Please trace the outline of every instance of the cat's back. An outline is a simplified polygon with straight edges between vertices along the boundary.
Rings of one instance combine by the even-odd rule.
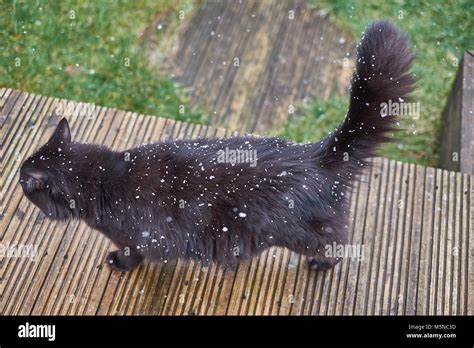
[[[217,138],[176,139],[153,143],[143,144],[124,153],[128,173],[140,171],[145,174],[150,171],[154,172],[161,171],[181,173],[190,169],[198,168],[203,171],[220,168],[224,168],[230,171],[244,169],[253,175],[258,168],[267,172],[273,167],[276,171],[290,167],[296,170],[301,168],[316,170],[318,157],[317,144],[298,144],[279,137],[264,137],[242,136],[243,137]]]

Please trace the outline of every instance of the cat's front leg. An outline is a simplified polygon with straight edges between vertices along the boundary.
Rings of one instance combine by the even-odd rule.
[[[133,251],[130,247],[125,247],[118,250],[110,252],[106,257],[106,262],[112,269],[123,272],[127,272],[131,271],[137,267],[143,262],[143,258],[137,251]]]

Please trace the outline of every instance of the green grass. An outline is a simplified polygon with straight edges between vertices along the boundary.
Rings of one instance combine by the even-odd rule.
[[[0,85],[44,95],[77,100],[149,114],[196,122],[201,121],[201,115],[190,106],[179,87],[156,67],[151,68],[148,63],[138,36],[158,12],[166,13],[170,23],[178,23],[179,10],[184,10],[187,14],[190,9],[189,1],[160,0],[156,1],[140,0],[118,1],[111,0],[93,1],[5,1],[0,6],[2,12],[0,39]]]
[[[441,115],[464,51],[474,48],[474,2],[470,0],[454,1],[422,1],[408,0],[390,1],[368,0],[364,1],[348,0],[312,0],[310,4],[329,10],[331,20],[350,35],[354,42],[358,41],[368,21],[379,19],[390,19],[408,33],[416,58],[412,70],[417,76],[417,89],[413,95],[413,102],[420,102],[421,110],[419,120],[405,120],[401,126],[406,130],[396,133],[396,142],[382,147],[380,154],[389,158],[428,165],[437,165],[441,122]],[[340,97],[334,93],[327,101],[315,100],[305,108],[303,114],[291,118],[285,128],[284,135],[298,141],[308,141],[318,139],[332,130],[343,118],[348,102],[348,96]]]
[[[308,142],[322,139],[330,132],[334,130],[343,119],[348,108],[349,100],[347,96],[332,95],[328,100],[316,100],[303,107],[305,112],[304,115],[297,115],[288,121],[281,135],[287,138],[300,142]]]

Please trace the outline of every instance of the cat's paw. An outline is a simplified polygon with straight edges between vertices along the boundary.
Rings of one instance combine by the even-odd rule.
[[[333,267],[337,262],[334,261],[329,259],[323,259],[323,260],[313,257],[307,257],[307,262],[309,269],[318,271],[322,271],[327,270]]]
[[[128,272],[136,268],[129,265],[128,265],[124,262],[120,256],[120,255],[119,251],[111,251],[113,252],[109,252],[105,259],[105,263],[107,264],[114,270],[122,272]]]

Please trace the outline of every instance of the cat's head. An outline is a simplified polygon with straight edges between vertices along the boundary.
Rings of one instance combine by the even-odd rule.
[[[71,199],[72,199],[70,182],[72,178],[73,156],[73,144],[71,141],[71,132],[67,121],[64,117],[59,123],[56,129],[46,144],[44,145],[23,163],[20,170],[20,183],[24,193],[27,198],[42,210],[44,214],[52,219],[67,219],[73,215],[71,208]]]

